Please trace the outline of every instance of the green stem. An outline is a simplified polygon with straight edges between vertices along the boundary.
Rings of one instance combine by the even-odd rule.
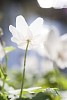
[[[6,69],[7,72],[7,55],[4,49],[4,47],[5,47],[3,42],[1,38],[0,37],[1,46],[2,44],[3,51],[5,55],[5,59]]]
[[[0,63],[0,69],[3,75],[4,75],[4,73],[2,67],[1,68],[2,65]]]
[[[24,57],[24,65],[23,74],[22,81],[20,94],[19,98],[23,97],[22,96],[24,83],[25,76],[25,72],[26,60],[27,53],[29,44],[29,40],[27,40],[27,44]]]
[[[2,92],[4,90],[5,80],[6,80],[6,76],[3,71],[2,66],[1,68],[2,65],[0,63],[0,69],[4,77],[3,81]]]
[[[5,80],[6,82],[6,78],[5,75],[3,81],[2,92],[4,90]]]
[[[3,70],[1,66],[3,65],[1,63],[0,68],[4,76],[2,89],[3,91],[5,83],[7,74],[6,75],[7,71],[7,56],[4,49],[4,45],[2,39],[0,37],[1,46],[2,44],[3,51],[5,55],[5,62],[6,66],[5,69],[5,73]]]

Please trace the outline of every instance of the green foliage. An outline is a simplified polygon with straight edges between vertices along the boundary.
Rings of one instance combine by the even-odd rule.
[[[3,94],[1,91],[0,96],[0,100],[8,100],[8,98],[7,94],[3,92]]]
[[[46,99],[51,100],[61,100],[61,98],[59,94],[58,93],[58,88],[61,90],[67,90],[67,80],[65,76],[58,71],[60,70],[57,70],[50,72],[45,75],[42,77],[43,81],[44,82],[39,83],[39,82],[36,75],[35,74],[35,79],[33,78],[34,76],[32,77],[32,81],[34,84],[34,86],[40,86],[42,87],[37,87],[25,89],[23,91],[22,98],[19,98],[14,96],[16,95],[16,96],[18,95],[19,97],[19,91],[17,95],[16,93],[16,92],[13,94],[11,94],[8,92],[8,95],[7,92],[4,88],[3,86],[3,90],[1,85],[0,87],[0,92],[1,90],[0,96],[0,100],[9,100],[13,97],[16,97],[15,98],[15,100],[48,100]],[[14,80],[11,82],[7,82],[8,84],[16,89],[16,88],[19,89],[21,85],[22,76],[22,72],[19,71],[19,72],[14,73]],[[5,82],[9,80],[8,79],[5,69],[5,67],[1,66],[0,67],[0,78],[2,79],[3,83],[5,79]],[[4,50],[6,50],[6,52],[10,52],[15,49],[12,48],[14,47],[8,47]],[[27,80],[25,77],[25,82],[24,86],[26,87],[30,87],[28,82],[31,80]],[[11,98],[7,98],[10,96],[9,95],[12,95],[12,96]],[[39,80],[41,81],[40,78]],[[52,88],[47,88],[50,87]]]
[[[3,70],[0,65],[0,78],[3,79],[4,79],[4,75]]]
[[[41,92],[37,94],[31,99],[34,100],[46,100],[49,99],[47,100],[52,100],[51,96],[47,94]]]
[[[55,91],[55,90],[50,88],[48,89],[49,91],[46,91],[46,90],[41,88],[41,89],[39,89],[40,91],[44,91],[44,92],[38,92],[37,89],[32,90],[32,92],[35,90],[36,90],[38,93],[34,92],[34,93],[30,93],[31,94],[31,97],[30,98],[20,98],[15,100],[47,100],[48,99],[48,100],[61,100],[60,97]],[[50,90],[53,90],[53,92],[50,91]],[[54,91],[55,93],[53,93]],[[44,90],[45,90],[45,91]],[[50,91],[50,92],[49,91]]]
[[[18,98],[15,100],[32,100],[29,98]]]
[[[19,72],[18,73],[14,71],[13,73],[12,71],[13,79],[14,80],[11,80],[7,83],[16,89],[19,89],[21,86],[22,74],[23,73]],[[20,85],[19,86],[19,84],[20,84]]]
[[[4,49],[6,53],[9,53],[15,50],[15,47],[11,46],[7,46],[9,47],[5,47]]]
[[[67,77],[63,74],[58,71],[55,72],[55,71],[51,72],[50,72],[46,74],[43,78],[44,78],[45,82],[43,85],[43,86],[46,85],[47,85],[47,87],[55,88],[54,87],[61,89],[59,90],[67,90]]]
[[[0,77],[3,81],[5,78],[5,82],[6,81],[9,79],[6,73],[6,71],[5,71],[3,66],[1,67],[0,65]]]
[[[20,93],[16,94],[17,90],[16,89],[14,94],[11,94],[8,92],[8,95],[7,93],[5,90],[0,92],[0,100],[9,100],[14,97],[16,99],[13,100],[48,100],[46,99],[50,100],[61,100],[60,97],[56,91],[58,90],[56,89],[50,88],[46,89],[39,87],[35,87],[33,88],[24,89],[23,92],[23,97],[21,98],[16,97],[18,98],[15,97],[17,95],[19,96],[19,94]],[[11,95],[12,95],[12,97],[8,98],[10,94]],[[39,89],[39,93],[38,91]],[[14,92],[14,91],[13,90],[13,92]],[[40,93],[40,91],[41,91],[41,92]],[[54,99],[54,98],[55,98],[56,99]]]
[[[35,81],[32,76],[32,84],[29,78],[28,81],[25,77],[25,82],[24,87],[26,88],[34,86],[41,86],[45,88],[49,88],[47,87],[54,88],[59,88],[61,90],[67,90],[67,77],[60,72],[58,71],[60,70],[55,70],[57,71],[52,71],[48,73],[41,78],[38,79],[36,75],[35,77]],[[15,77],[14,78],[11,83],[12,86],[17,89],[21,87],[20,86],[22,78],[22,74],[19,70],[19,72],[15,72],[17,73],[11,74]],[[13,82],[13,80],[14,80],[14,81]],[[16,84],[13,84],[14,83]],[[40,90],[40,92],[41,92],[41,91]]]

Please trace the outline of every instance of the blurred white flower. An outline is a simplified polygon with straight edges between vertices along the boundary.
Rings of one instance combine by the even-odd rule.
[[[34,49],[36,53],[37,52],[40,56],[45,57],[47,52],[46,51],[44,48],[44,47],[43,43],[40,47],[39,46],[37,50],[37,48]],[[44,43],[46,40],[49,33],[50,29],[47,25],[44,25],[42,29],[42,32],[43,40],[45,40]]]
[[[2,60],[5,55],[4,49],[3,48],[0,42],[0,61],[2,61]]]
[[[38,64],[39,66],[38,61],[36,57],[37,56],[29,55],[28,55],[26,59],[27,59],[26,66],[26,76],[30,77],[28,76],[32,77],[32,75],[34,75],[38,74],[39,76],[38,72],[39,74],[39,68]],[[23,68],[23,59],[21,59],[21,60],[22,70]]]
[[[48,53],[47,54],[48,58],[52,59],[52,60],[56,58],[58,49],[60,48],[59,39],[59,34],[58,30],[54,27],[53,26],[50,30],[50,31],[45,42],[44,43],[45,49]]]
[[[10,24],[9,29],[13,36],[11,39],[13,42],[17,43],[18,47],[21,49],[25,49],[27,44],[28,39],[29,41],[29,48],[27,49],[30,49],[40,46],[40,45],[42,41],[41,36],[42,36],[41,32],[43,24],[43,19],[39,17],[40,18],[37,18],[29,27],[27,24],[23,16],[20,15],[16,17],[16,27],[15,27],[11,25]]]
[[[61,68],[67,67],[67,34],[65,34],[59,37],[61,47],[58,52],[57,58],[55,59],[57,64],[59,65],[57,66],[61,66]]]
[[[5,82],[4,88],[7,92],[10,91],[14,90],[14,88],[10,86],[6,83]]]
[[[40,63],[37,58],[39,57],[37,57],[32,55],[28,55],[27,57],[26,68],[26,78],[29,77],[27,78],[32,79],[32,76],[36,75],[36,77],[40,77],[44,75],[48,72],[53,70],[53,65],[52,61],[48,60],[49,59],[44,59],[40,60]],[[23,59],[21,59],[21,64],[22,68],[21,72],[23,69]]]
[[[41,66],[40,74],[44,75],[49,72],[53,70],[54,70],[52,61],[51,61],[47,59],[43,60],[42,59]]]
[[[54,0],[37,0],[40,6],[40,7],[44,8],[48,8],[52,7],[53,1]]]
[[[67,91],[62,91],[60,92],[61,98],[61,100],[67,100]]]
[[[6,83],[5,82],[4,88],[7,92],[10,91],[14,90],[14,88],[10,86]],[[3,82],[4,81],[0,80],[0,86],[3,86]]]
[[[67,34],[60,36],[59,37],[59,33],[57,29],[53,28],[54,29],[50,31],[48,35],[47,39],[44,44],[45,48],[48,53],[47,57],[51,59],[56,62],[59,67],[63,68],[67,66]]]
[[[45,8],[51,8],[52,7],[57,9],[66,8],[67,8],[67,0],[37,0],[40,6],[40,7]]]

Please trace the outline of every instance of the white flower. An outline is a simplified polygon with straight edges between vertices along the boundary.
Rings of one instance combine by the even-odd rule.
[[[61,98],[61,100],[67,100],[67,91],[62,91],[60,92]]]
[[[46,51],[44,48],[44,45],[42,43],[40,47],[37,48],[39,49],[35,48],[35,52],[37,52],[40,56],[45,57],[47,52]],[[45,40],[44,43],[46,40],[50,30],[48,26],[44,25],[42,29],[42,32],[43,40]]]
[[[54,27],[53,26],[50,30],[50,31],[45,42],[44,43],[45,48],[48,53],[48,55],[47,56],[51,59],[55,59],[57,55],[58,49],[60,48],[59,39],[59,34],[58,30]]]
[[[48,35],[47,39],[44,44],[45,48],[48,53],[47,57],[51,59],[56,62],[56,63],[59,67],[63,68],[67,66],[67,34],[60,36],[59,37],[59,33],[58,30],[54,28],[53,31],[52,29]]]
[[[56,8],[60,9],[63,8],[67,8],[67,0],[37,0],[40,6],[40,7],[45,8],[51,8],[52,7],[58,9]]]
[[[13,42],[17,43],[18,47],[21,49],[25,49],[27,44],[27,40],[29,40],[29,48],[27,49],[31,49],[37,47],[42,43],[39,42],[43,42],[41,40],[41,32],[43,23],[43,19],[39,17],[40,18],[37,18],[29,27],[27,24],[23,16],[20,15],[16,17],[16,27],[15,27],[11,25],[10,24],[9,29],[13,36],[11,39]]]
[[[55,59],[59,67],[60,65],[61,67],[62,68],[67,67],[67,34],[65,34],[59,37],[61,47],[59,51],[58,50],[58,55],[56,59]]]

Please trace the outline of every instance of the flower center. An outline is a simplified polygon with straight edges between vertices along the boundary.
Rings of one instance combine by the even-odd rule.
[[[28,44],[30,41],[29,39],[26,40]]]

